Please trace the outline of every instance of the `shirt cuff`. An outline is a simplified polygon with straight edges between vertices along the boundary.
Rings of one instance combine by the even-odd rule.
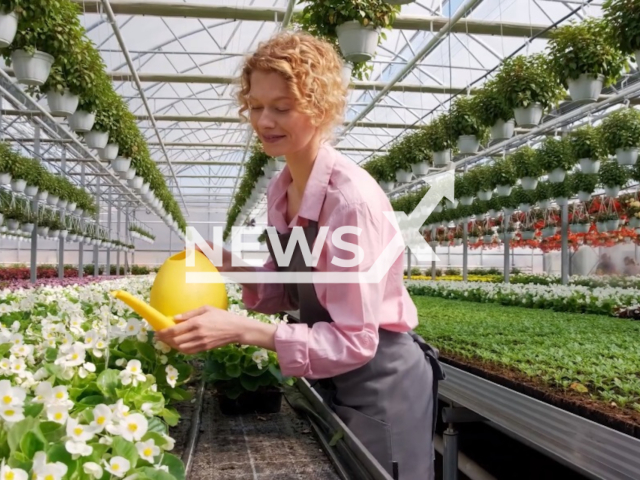
[[[309,374],[309,355],[308,348],[310,332],[310,327],[306,324],[279,324],[277,328],[274,337],[276,350],[281,371],[284,376],[301,378]]]

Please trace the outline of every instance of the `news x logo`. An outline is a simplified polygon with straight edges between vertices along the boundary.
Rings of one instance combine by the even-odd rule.
[[[223,282],[238,283],[376,283],[380,282],[399,256],[408,246],[420,263],[439,259],[419,232],[420,228],[444,196],[453,202],[454,196],[454,170],[449,170],[429,179],[430,188],[413,211],[408,215],[403,212],[383,212],[396,229],[396,234],[377,259],[367,258],[368,253],[359,245],[345,241],[342,236],[346,234],[367,235],[362,229],[352,226],[343,226],[332,232],[331,241],[334,246],[346,252],[342,258],[334,257],[328,260],[338,268],[350,268],[358,271],[308,272],[287,272],[262,270],[263,263],[261,259],[242,259],[242,252],[261,248],[258,242],[243,242],[243,234],[259,235],[264,230],[259,227],[232,227],[231,238],[232,267],[259,267],[250,271],[223,272],[222,277]],[[316,267],[319,257],[328,235],[328,227],[320,227],[312,250],[308,244],[302,227],[294,227],[285,251],[281,247],[275,228],[271,227],[267,229],[273,251],[275,264],[289,265],[297,243],[307,267]],[[223,265],[222,248],[212,248],[194,227],[187,227],[186,237],[187,267],[195,267],[195,245],[199,248],[217,268]],[[209,272],[187,272],[187,283],[216,283],[221,281],[220,276]],[[212,243],[218,246],[223,246],[223,230],[214,227]],[[363,265],[371,265],[367,270],[353,268]]]

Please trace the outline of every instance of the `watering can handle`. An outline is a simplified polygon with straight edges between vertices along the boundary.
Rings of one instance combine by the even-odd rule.
[[[174,326],[175,323],[172,317],[167,317],[151,306],[134,296],[122,290],[111,291],[111,295],[115,298],[122,301],[130,307],[143,318],[157,331]]]

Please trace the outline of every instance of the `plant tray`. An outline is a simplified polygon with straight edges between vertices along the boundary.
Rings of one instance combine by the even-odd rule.
[[[260,414],[278,413],[281,411],[283,392],[279,390],[272,391],[252,392],[245,392],[235,399],[231,399],[223,395],[218,395],[218,398],[221,412],[225,415]]]

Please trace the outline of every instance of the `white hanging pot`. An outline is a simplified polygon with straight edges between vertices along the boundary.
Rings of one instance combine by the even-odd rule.
[[[47,203],[48,204],[54,206],[58,204],[59,198],[58,196],[52,195],[48,195],[46,199]]]
[[[481,238],[483,238],[483,243],[487,244],[492,243],[493,237],[493,235],[485,235]]]
[[[477,152],[479,148],[480,144],[479,140],[477,139],[475,135],[463,135],[458,137],[457,144],[458,149],[461,154],[473,154]]]
[[[604,222],[596,222],[596,226],[597,230],[599,233],[603,233],[607,231],[607,223],[606,221]]]
[[[538,125],[542,119],[543,109],[540,104],[534,104],[526,108],[514,108],[514,114],[515,120],[518,126],[526,128],[530,128]]]
[[[605,195],[608,197],[613,198],[617,197],[620,191],[621,187],[619,186],[604,186]]]
[[[69,240],[70,240],[74,242],[77,241],[78,237],[78,234],[71,234],[68,236]]]
[[[68,203],[68,201],[69,200],[60,198],[57,205],[60,209],[65,209]]]
[[[143,182],[139,190],[140,194],[144,195],[145,194],[149,191],[150,185],[150,183],[148,182]]]
[[[581,171],[586,174],[595,174],[599,172],[600,164],[600,160],[593,160],[589,158],[579,159],[579,163]]]
[[[460,197],[460,203],[465,206],[469,206],[472,205],[474,198],[475,197],[469,196],[463,196],[465,197]]]
[[[568,198],[566,197],[557,197],[555,200],[558,205],[561,206],[568,204]]]
[[[412,173],[404,170],[398,170],[395,175],[398,183],[407,183],[411,181],[412,177]]]
[[[336,27],[336,33],[338,38],[338,42],[343,55],[346,60],[355,63],[370,61],[375,55],[380,31],[371,26],[365,27],[357,21],[348,21]]]
[[[7,222],[7,226],[9,231],[13,231],[18,230],[20,226],[20,222],[18,220],[14,219],[8,219]]]
[[[114,143],[108,143],[105,147],[98,150],[98,155],[101,160],[108,161],[112,161],[116,159],[118,154],[119,149],[119,145]],[[86,140],[86,135],[85,138]]]
[[[510,195],[512,190],[512,186],[508,185],[498,185],[496,188],[497,195],[501,197],[506,197]]]
[[[549,208],[551,203],[550,200],[546,199],[548,200],[541,200],[537,202],[538,206],[542,209],[547,209]]]
[[[523,203],[518,206],[519,210],[524,213],[528,213],[531,209],[531,205],[527,203]]]
[[[11,45],[15,37],[17,30],[18,22],[18,18],[16,12],[12,12],[7,14],[4,13],[0,14],[0,49],[3,49]]]
[[[445,199],[445,203],[448,209],[453,209],[457,208],[459,201],[454,199],[453,203],[451,200],[447,199]]]
[[[497,216],[497,211],[494,209],[490,209],[487,213],[488,217],[492,218],[496,218]]]
[[[0,173],[0,184],[5,185],[10,183],[12,178],[11,174],[7,173]]]
[[[39,191],[37,195],[37,200],[41,201],[45,201],[47,198],[50,192],[42,190],[44,191]]]
[[[471,236],[469,236],[468,239],[468,243],[470,244],[474,244],[478,242],[479,237]]]
[[[267,179],[271,179],[275,176],[277,172],[276,171],[266,167],[264,169],[264,175]]]
[[[132,179],[128,180],[128,186],[134,189],[139,189],[142,185],[143,181],[143,177],[136,176]]]
[[[494,191],[489,190],[483,191],[482,190],[477,192],[477,196],[479,200],[483,201],[487,201],[491,200],[493,192]]]
[[[429,169],[429,163],[425,162],[419,162],[421,163],[412,164],[411,167],[412,173],[417,176],[422,176],[427,174]]]
[[[95,114],[81,110],[77,110],[73,115],[71,115],[67,118],[70,129],[76,132],[85,133],[90,132],[94,124],[95,120]]]
[[[59,237],[63,239],[65,239],[68,235],[68,230],[60,230]]]
[[[592,102],[597,101],[603,88],[604,75],[600,75],[594,76],[590,74],[582,74],[576,79],[567,79],[571,99],[575,102]]]
[[[75,211],[77,207],[77,203],[75,202],[71,202],[67,204],[67,211],[70,212],[70,213]]]
[[[589,192],[583,191],[579,191],[577,195],[579,201],[584,202],[586,202],[590,200],[591,198],[591,193]]]
[[[640,228],[640,218],[635,217],[631,217],[629,220],[629,226],[632,228]]]
[[[82,216],[84,212],[84,210],[80,208],[78,208],[77,205],[74,213],[78,216]]]
[[[21,224],[21,230],[26,233],[32,233],[34,229],[35,225],[32,223],[25,223]]]
[[[615,150],[617,161],[619,165],[635,165],[638,157],[638,148],[622,149],[620,148]]]
[[[511,217],[515,212],[515,208],[505,207],[503,209],[505,217]]]
[[[512,119],[505,122],[504,120],[498,120],[491,129],[490,134],[492,140],[502,140],[509,139],[514,136],[515,128],[515,120]]]
[[[47,93],[47,100],[50,112],[54,116],[70,116],[77,110],[79,102],[79,96],[73,94],[66,88],[64,92],[60,93],[52,90]]]
[[[378,182],[381,187],[384,190],[382,191],[388,192],[394,189],[395,183],[381,180],[381,181]]]
[[[98,149],[103,149],[107,146],[110,133],[92,130],[84,134],[84,138],[86,143],[89,148]]]
[[[342,70],[342,83],[344,88],[348,88],[350,84],[352,75],[353,68],[353,64],[349,62],[345,62],[343,65]]]
[[[31,198],[35,197],[37,195],[39,188],[38,186],[28,185],[25,188],[25,195]]]
[[[635,54],[636,64],[640,66],[640,50],[636,51],[635,50]]]
[[[448,165],[451,161],[451,150],[443,150],[445,151],[433,152],[433,161],[434,167],[440,167]]]
[[[269,179],[268,179],[265,177],[259,177],[257,182],[256,184],[257,188],[262,189],[268,188],[269,183]]]
[[[606,227],[608,232],[617,231],[619,228],[620,221],[619,219],[615,219],[613,220],[608,220],[606,223]]]
[[[550,237],[555,236],[557,231],[557,227],[546,227],[542,229],[542,236],[546,238],[546,237]]]
[[[60,232],[60,230],[50,230],[48,236],[51,238],[59,238]]]
[[[549,171],[548,177],[550,182],[553,183],[560,183],[564,181],[566,175],[566,171],[564,169],[560,168],[555,168],[555,169],[550,172]]]
[[[523,240],[532,240],[535,236],[535,231],[530,231],[521,231],[521,235]]]
[[[17,82],[29,86],[40,86],[44,84],[50,75],[51,67],[55,59],[47,53],[36,50],[32,56],[24,50],[16,50],[11,54],[12,65]]]
[[[538,183],[538,179],[537,178],[529,177],[524,177],[520,179],[523,190],[531,191],[536,189]]]
[[[438,203],[434,208],[434,212],[437,213],[438,213],[442,212],[444,207],[443,206],[442,204]]]
[[[454,238],[454,246],[458,246],[462,245],[462,238]]]
[[[26,186],[26,180],[22,179],[15,179],[11,181],[11,188],[14,192],[18,193],[22,193],[25,190]]]
[[[130,180],[134,178],[136,173],[136,171],[134,168],[130,168],[124,173],[123,177],[127,180]]]

